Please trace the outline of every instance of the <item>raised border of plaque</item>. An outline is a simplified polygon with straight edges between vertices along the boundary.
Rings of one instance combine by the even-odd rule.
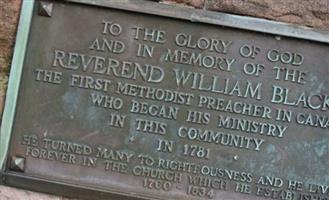
[[[18,172],[20,167],[24,167],[24,161],[18,159],[16,164],[17,170],[13,171],[5,168],[8,161],[7,155],[13,126],[22,72],[30,30],[31,23],[33,14],[38,7],[37,4],[40,0],[23,0],[16,41],[10,75],[9,83],[1,127],[0,144],[0,183],[21,188],[50,193],[55,193],[67,196],[77,196],[89,199],[105,199],[109,198],[114,199],[120,199],[124,196],[125,199],[154,199],[154,197],[141,194],[136,194],[127,192],[102,190],[88,186],[67,184],[50,180],[34,178]],[[248,17],[188,8],[175,7],[168,5],[156,3],[145,0],[127,0],[123,1],[111,0],[64,0],[64,2],[89,5],[90,6],[97,6],[145,14],[154,15],[183,20],[192,22],[209,24],[270,34],[308,40],[323,43],[329,43],[329,34],[326,32],[290,24]],[[45,10],[43,14],[51,17],[50,10]]]

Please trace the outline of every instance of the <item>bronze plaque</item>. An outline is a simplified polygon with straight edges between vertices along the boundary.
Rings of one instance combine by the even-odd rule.
[[[194,18],[191,9],[178,8],[141,1],[126,6],[121,2],[78,1],[50,1],[35,2],[16,106],[4,173],[4,184],[88,199],[189,199],[249,200],[266,199],[293,200],[329,200],[329,57],[329,48],[327,42],[296,38],[302,36],[291,30],[291,37],[285,32],[272,34],[258,31],[246,30],[215,24],[230,19],[231,15],[211,14]],[[317,33],[299,28],[296,32]],[[241,19],[240,24],[248,24],[250,19]],[[207,23],[201,22],[203,18],[210,19]],[[283,29],[289,25],[276,25]]]

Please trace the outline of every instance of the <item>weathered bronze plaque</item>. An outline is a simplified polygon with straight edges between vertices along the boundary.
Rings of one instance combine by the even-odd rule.
[[[247,200],[268,199],[291,200],[329,200],[329,57],[328,35],[308,29],[271,22],[223,14],[172,7],[144,1],[96,1],[68,0],[64,1],[24,1],[8,96],[2,125],[1,142],[2,181],[9,185],[88,199],[191,199]]]

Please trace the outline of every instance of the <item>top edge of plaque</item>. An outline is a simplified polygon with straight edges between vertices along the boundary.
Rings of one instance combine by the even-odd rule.
[[[69,2],[117,9],[148,14],[178,19],[187,20],[191,22],[218,25],[227,27],[252,31],[295,38],[308,40],[325,43],[329,43],[329,32],[325,30],[288,23],[269,20],[260,18],[223,13],[224,12],[211,11],[200,9],[200,10],[187,7],[179,7],[168,4],[159,3],[148,0],[64,0],[65,2]]]

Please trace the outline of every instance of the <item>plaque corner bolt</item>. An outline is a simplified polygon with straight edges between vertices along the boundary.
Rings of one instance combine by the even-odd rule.
[[[53,8],[54,6],[53,2],[45,0],[40,0],[39,3],[39,9],[38,13],[40,16],[51,17],[52,15]]]
[[[21,156],[12,156],[10,160],[10,169],[14,171],[20,172],[24,172],[25,170],[25,158]]]

